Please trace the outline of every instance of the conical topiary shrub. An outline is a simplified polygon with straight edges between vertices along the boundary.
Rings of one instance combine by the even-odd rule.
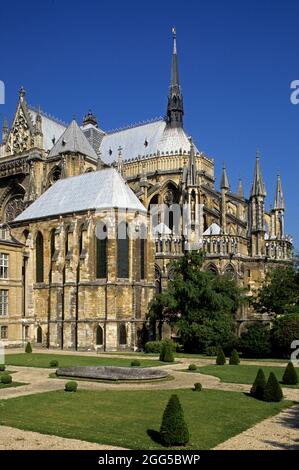
[[[263,400],[264,396],[264,392],[266,385],[266,379],[264,373],[262,369],[259,369],[256,377],[251,389],[250,394],[255,398],[261,400]]]
[[[296,385],[298,382],[298,376],[295,368],[292,362],[291,361],[287,364],[282,380],[283,384],[290,385]]]
[[[167,447],[172,446],[186,445],[189,441],[189,433],[187,425],[184,419],[183,409],[182,408],[179,399],[177,395],[172,395],[169,400],[164,412],[162,420],[160,431],[160,438],[163,445]]]
[[[160,358],[159,356],[160,361],[165,362],[174,362],[174,358],[173,347],[172,341],[167,339],[163,341],[161,349]]]
[[[230,365],[239,365],[240,361],[238,353],[236,349],[233,349],[233,350],[230,357],[229,362]]]
[[[268,402],[278,402],[282,400],[283,396],[281,387],[274,373],[272,371],[269,376],[269,378],[264,391],[264,400]]]
[[[27,342],[27,344],[25,350],[26,353],[32,353],[32,347],[30,342]]]
[[[222,365],[226,364],[226,359],[222,348],[220,346],[218,349],[216,360],[216,364],[218,365]]]

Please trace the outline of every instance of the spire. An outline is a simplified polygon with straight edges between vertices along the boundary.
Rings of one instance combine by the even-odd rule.
[[[87,114],[84,117],[83,122],[83,126],[85,126],[89,124],[94,125],[92,126],[98,127],[97,119],[95,115],[93,114],[91,110],[89,110]]]
[[[278,173],[277,177],[277,181],[275,197],[274,204],[274,209],[276,209],[280,210],[285,208],[283,190],[282,192],[282,187],[280,175]]]
[[[223,189],[229,190],[230,187],[227,174],[226,169],[225,163],[223,161],[222,173],[220,185],[220,188]]]
[[[187,186],[196,186],[196,170],[195,151],[194,144],[192,140],[192,139],[191,135],[189,138],[190,146],[189,158],[187,174]]]
[[[40,105],[38,108],[38,111],[36,115],[35,122],[35,133],[38,134],[42,134],[42,118],[40,109]]]
[[[239,178],[238,183],[238,188],[237,193],[240,198],[244,198],[244,196],[243,183],[241,178]]]
[[[168,124],[172,127],[182,127],[183,123],[183,117],[184,113],[183,106],[183,99],[179,82],[178,63],[177,55],[176,34],[176,30],[173,26],[172,30],[173,36],[173,46],[172,63],[171,76],[170,89],[168,98],[167,115],[167,120]]]
[[[24,100],[25,94],[26,94],[25,90],[23,86],[22,85],[19,91],[19,94],[20,100]]]
[[[265,197],[266,195],[266,191],[262,176],[260,164],[260,153],[258,149],[257,148],[256,155],[256,161],[255,165],[254,176],[251,192],[251,197],[256,196],[261,196]]]
[[[8,123],[6,117],[5,117],[3,122],[2,133],[2,142],[4,145],[7,141],[8,135],[9,134]]]

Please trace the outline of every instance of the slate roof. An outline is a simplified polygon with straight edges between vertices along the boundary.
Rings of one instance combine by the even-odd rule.
[[[160,119],[159,120],[110,133],[104,135],[100,146],[101,158],[105,163],[110,164],[117,160],[119,147],[121,146],[122,160],[131,160],[140,157],[148,157],[159,152],[165,155],[177,152],[186,153],[190,152],[190,143],[186,133],[181,127],[173,128],[167,126],[166,120]],[[195,152],[199,151],[195,147]]]
[[[79,153],[90,157],[97,160],[97,156],[96,152],[87,139],[75,120],[73,120],[68,127],[64,132],[51,150],[48,156],[51,157],[57,156],[63,153],[70,152],[75,153]]]
[[[106,210],[114,208],[131,210],[132,211],[146,212],[145,208],[134,193],[116,170],[112,168],[109,168],[94,172],[85,173],[81,175],[64,179],[58,181],[52,186],[18,216],[14,222],[18,222],[55,216],[70,213],[88,210]]]
[[[66,129],[66,125],[51,117],[40,111],[42,119],[42,123],[43,141],[45,150],[49,150],[53,147],[53,143],[52,139],[55,138],[56,143]],[[28,111],[33,122],[35,123],[37,112],[36,110],[28,106]]]

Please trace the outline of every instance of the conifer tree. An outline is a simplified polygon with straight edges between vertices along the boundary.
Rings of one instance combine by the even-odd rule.
[[[263,400],[264,396],[264,392],[266,385],[266,379],[264,373],[262,369],[259,369],[256,377],[251,389],[250,394],[255,398],[261,400]]]
[[[287,364],[282,380],[283,384],[292,385],[296,385],[298,382],[298,376],[295,368],[292,362],[291,361]]]
[[[264,391],[264,400],[270,402],[278,402],[282,400],[283,396],[281,387],[274,373],[272,371],[269,376],[269,378]]]
[[[171,446],[186,445],[189,440],[189,433],[187,425],[184,419],[184,414],[179,399],[177,395],[172,395],[169,400],[164,412],[161,425],[160,432],[160,438],[163,445],[167,447]]]

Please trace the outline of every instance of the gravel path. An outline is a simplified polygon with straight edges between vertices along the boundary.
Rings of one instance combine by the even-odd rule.
[[[0,426],[0,450],[122,450],[123,448],[106,445],[102,445],[74,439],[64,438],[37,433],[38,432],[25,431],[5,426]]]
[[[273,417],[266,419],[238,435],[218,445],[214,450],[291,450],[299,450],[299,404],[289,409],[284,410],[277,415]]]

